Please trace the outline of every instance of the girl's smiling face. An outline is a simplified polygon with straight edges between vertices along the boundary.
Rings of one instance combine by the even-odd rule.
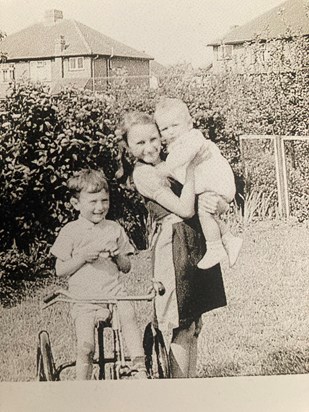
[[[136,124],[132,126],[127,134],[127,140],[129,148],[131,152],[134,157],[145,162],[146,163],[154,165],[160,163],[161,139],[157,128],[155,124],[149,123],[151,124]]]

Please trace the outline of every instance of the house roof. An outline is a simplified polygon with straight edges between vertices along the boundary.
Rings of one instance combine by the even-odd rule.
[[[58,56],[55,52],[55,42],[61,38],[59,37],[64,35],[65,47],[60,56],[97,55],[104,55],[109,56],[112,54],[118,57],[126,57],[151,60],[153,58],[143,52],[138,51],[115,40],[81,23],[74,20],[66,20],[59,21],[53,25],[47,25],[42,22],[32,25],[27,28],[6,37],[1,43],[1,49],[8,53],[7,60],[48,58]]]
[[[254,39],[258,35],[264,39],[281,37],[285,35],[288,28],[294,33],[305,35],[309,35],[309,20],[308,16],[309,4],[309,0],[287,0],[287,1],[254,19],[242,26],[235,28],[219,39],[217,39],[207,45],[210,46],[215,46],[223,43],[228,44],[232,44],[243,43]]]

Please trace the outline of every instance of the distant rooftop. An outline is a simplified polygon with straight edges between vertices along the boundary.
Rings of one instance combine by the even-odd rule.
[[[216,46],[223,43],[228,44],[232,44],[243,43],[254,39],[258,34],[262,39],[279,38],[285,35],[288,29],[291,29],[293,33],[304,35],[309,35],[309,0],[287,0],[287,1],[243,25],[234,28],[224,36],[209,43],[208,46]]]
[[[7,53],[7,60],[48,58],[57,56],[57,49],[54,42],[63,41],[63,46],[60,56],[99,55],[136,58],[141,59],[152,59],[152,57],[143,52],[138,51],[99,32],[75,20],[71,20],[63,19],[62,11],[56,10],[49,10],[45,12],[45,20],[39,23],[30,26],[16,33],[7,36],[1,43],[1,49]]]

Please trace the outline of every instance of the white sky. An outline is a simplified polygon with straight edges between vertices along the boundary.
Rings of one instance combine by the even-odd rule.
[[[185,61],[190,62],[195,66],[201,66],[207,64],[211,59],[211,51],[206,47],[207,43],[224,34],[235,24],[241,25],[276,6],[283,2],[283,0],[0,0],[0,29],[8,34],[16,32],[36,22],[42,20],[46,9],[56,8],[63,11],[65,18],[77,20],[121,42],[138,50],[142,50],[149,54],[162,64],[172,64]]]

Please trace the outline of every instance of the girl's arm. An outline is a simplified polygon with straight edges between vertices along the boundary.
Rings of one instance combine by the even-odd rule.
[[[195,197],[194,174],[194,168],[196,162],[192,161],[188,166],[186,172],[186,177],[182,192],[180,197],[176,196],[169,187],[163,187],[162,189],[156,197],[155,201],[168,210],[177,215],[183,218],[188,218],[192,217],[195,213]]]

